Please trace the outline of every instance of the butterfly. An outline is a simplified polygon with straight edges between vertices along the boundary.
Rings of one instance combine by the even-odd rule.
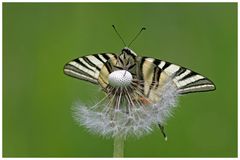
[[[179,65],[155,58],[139,56],[132,50],[128,47],[124,47],[121,51],[121,54],[117,54],[108,52],[104,53],[99,53],[85,56],[74,59],[64,65],[64,73],[67,75],[78,79],[87,81],[100,86],[108,94],[112,87],[109,83],[109,75],[114,72],[120,70],[128,71],[132,75],[133,79],[133,84],[134,88],[138,88],[139,95],[143,95],[136,98],[144,104],[149,102],[154,103],[159,102],[160,96],[156,93],[161,93],[161,90],[166,81],[170,79],[177,89],[179,95],[197,92],[211,91],[216,89],[215,85],[211,80],[204,76],[190,69],[183,67]],[[163,130],[163,127],[160,123],[159,126],[165,138],[165,134]],[[130,87],[129,90],[133,90]]]
[[[114,53],[102,53],[89,55],[74,59],[67,63],[64,67],[64,72],[65,74],[78,79],[85,80],[94,84],[99,85],[104,88],[107,88],[108,84],[108,78],[109,74],[116,70],[124,69],[129,71],[132,75],[139,79],[143,81],[143,89],[144,95],[148,96],[153,95],[150,93],[161,87],[161,83],[165,78],[171,77],[175,85],[177,86],[179,94],[185,94],[194,92],[198,92],[215,90],[215,86],[213,82],[209,79],[202,75],[192,70],[169,62],[157,59],[148,57],[143,57],[137,56],[137,54],[129,48],[126,47],[122,49],[120,56]],[[152,85],[154,81],[155,86]]]

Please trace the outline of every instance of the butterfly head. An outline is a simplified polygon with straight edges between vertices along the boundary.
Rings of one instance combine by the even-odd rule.
[[[116,66],[117,68],[121,69],[128,70],[135,66],[136,62],[136,60],[137,54],[130,49],[126,47],[122,49],[121,53],[118,58],[118,60]]]

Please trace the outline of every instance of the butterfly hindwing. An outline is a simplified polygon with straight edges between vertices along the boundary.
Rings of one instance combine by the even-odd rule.
[[[113,57],[115,57],[117,56],[113,53],[101,53],[99,54],[95,54],[82,57],[75,59],[67,63],[64,67],[64,72],[65,74],[75,78],[88,81],[95,84],[99,84],[98,80],[100,72],[107,61]]]

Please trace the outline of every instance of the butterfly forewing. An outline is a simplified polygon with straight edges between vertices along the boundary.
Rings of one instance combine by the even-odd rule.
[[[111,58],[117,56],[113,53],[102,53],[98,54],[95,54],[78,58],[71,61],[67,63],[64,67],[64,73],[72,77],[88,81],[95,84],[99,84],[98,80],[100,72],[105,65],[106,62]]]
[[[189,69],[182,67],[178,65],[174,64],[164,61],[152,58],[143,58],[144,62],[141,68],[144,68],[144,63],[149,63],[149,62],[155,65],[155,68],[152,72],[154,72],[153,76],[147,78],[152,79],[152,82],[157,81],[157,83],[162,84],[160,83],[168,77],[172,77],[171,78],[175,84],[178,89],[178,93],[180,94],[184,94],[194,92],[207,91],[214,90],[215,88],[214,84],[207,78]],[[158,68],[161,70],[159,70],[155,69]],[[144,72],[143,72],[145,74],[149,74]]]

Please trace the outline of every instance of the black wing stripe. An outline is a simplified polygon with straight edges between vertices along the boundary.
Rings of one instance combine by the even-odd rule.
[[[98,84],[98,81],[95,79],[91,79],[91,78],[86,76],[82,74],[78,74],[80,73],[73,71],[75,70],[65,69],[64,68],[64,73],[67,75],[72,77],[75,78],[83,80],[85,80],[94,84]]]
[[[111,64],[107,63],[105,63],[105,67],[107,68],[108,73],[111,73],[113,69],[112,68]]]
[[[95,77],[82,70],[81,70],[75,66],[71,64],[66,64],[64,68],[67,69],[72,70],[80,74],[82,74],[89,77],[93,79],[97,79]]]
[[[156,59],[155,58],[153,62],[156,66],[157,68],[158,66],[161,62],[161,60]]]
[[[154,68],[154,74],[151,86],[150,85],[150,90],[151,90],[153,85],[155,84],[154,88],[156,89],[159,85],[160,76],[161,76],[162,69],[157,66],[162,62],[160,60],[156,59],[155,58],[153,62],[156,66]]]
[[[181,81],[186,80],[188,78],[192,77],[196,75],[197,75],[199,74],[193,71],[189,71],[191,72],[180,79],[178,80]]]
[[[75,62],[87,69],[93,71],[91,72],[96,72],[94,70],[90,68],[79,60],[80,59],[75,59],[74,62]]]
[[[145,61],[146,57],[142,57],[141,59],[139,68],[140,68],[139,74],[140,84],[141,90],[144,95],[144,90],[145,84],[142,82],[144,82],[144,78],[143,74],[144,76],[143,69],[143,65]]]
[[[176,73],[175,72],[174,77],[176,77],[182,74],[186,71],[186,68],[182,67],[180,67]]]
[[[106,60],[106,61],[111,58],[106,54],[102,54],[102,55]]]
[[[105,63],[100,57],[97,53],[96,55],[93,55],[93,56],[103,63]]]
[[[172,64],[168,62],[165,62],[164,67],[163,65],[162,70],[164,70]]]
[[[92,62],[86,57],[82,57],[84,61],[90,65],[91,66],[95,68],[99,71],[102,69],[98,67],[100,66],[98,66]]]
[[[159,68],[158,67],[155,73],[156,75],[156,79],[157,83],[155,85],[155,90],[159,85],[159,81],[161,76],[162,70]]]
[[[179,89],[183,89],[191,87],[203,85],[208,84],[212,84],[212,82],[211,82],[206,78],[202,78],[204,79],[200,79],[193,82],[189,83],[186,85],[179,88]]]

